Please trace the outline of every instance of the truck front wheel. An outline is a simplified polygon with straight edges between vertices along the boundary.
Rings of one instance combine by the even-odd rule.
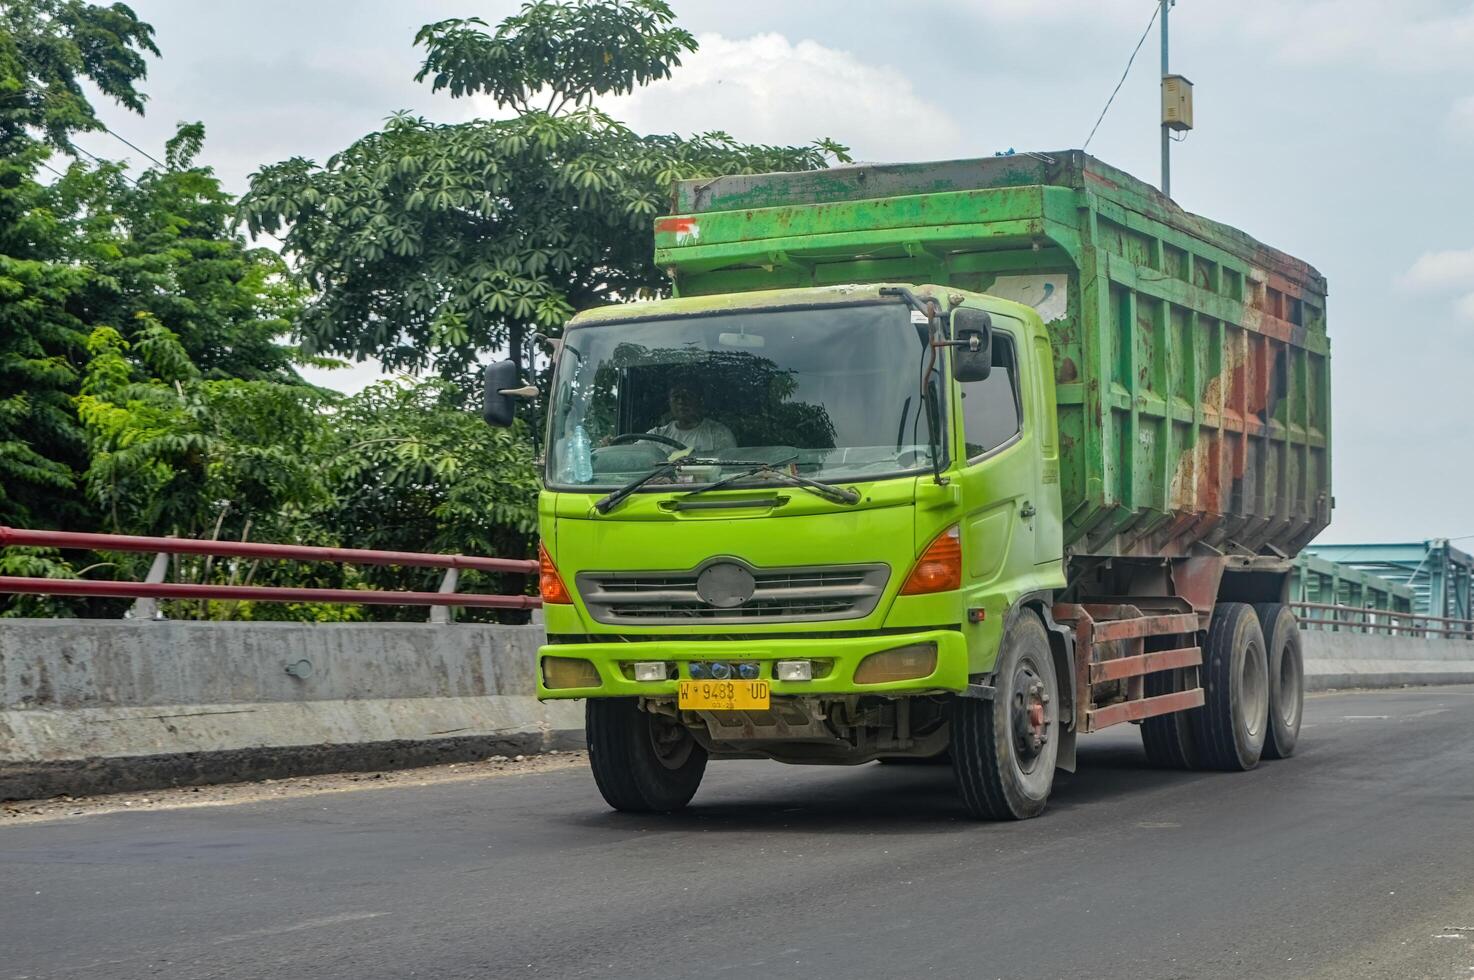
[[[642,710],[634,698],[593,698],[586,703],[586,734],[593,777],[604,799],[613,809],[629,812],[670,812],[684,807],[694,795],[704,775],[708,754],[676,720]]]
[[[953,701],[951,755],[961,797],[969,813],[976,818],[1000,820],[1030,818],[1044,811],[1052,786],[1060,736],[1058,686],[1047,635],[1042,623],[1031,611],[1018,614],[1006,630],[998,660],[993,700],[959,697]]]

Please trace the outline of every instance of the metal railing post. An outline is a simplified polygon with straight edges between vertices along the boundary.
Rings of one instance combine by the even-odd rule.
[[[140,598],[134,602],[129,611],[131,618],[152,621],[160,618],[158,600],[153,598]],[[144,581],[147,585],[165,582],[170,555],[166,552],[157,552]]]
[[[454,620],[454,610],[451,606],[439,605],[431,607],[428,622],[439,625],[450,625]],[[451,567],[446,570],[438,590],[439,594],[452,594],[456,592],[458,586],[459,568]]]

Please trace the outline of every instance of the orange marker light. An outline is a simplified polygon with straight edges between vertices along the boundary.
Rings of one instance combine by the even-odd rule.
[[[540,592],[543,602],[549,604],[571,604],[572,599],[556,567],[548,554],[544,545],[539,541],[540,583]]]
[[[954,590],[960,587],[962,579],[962,568],[959,526],[954,525],[941,533],[930,543],[917,561],[901,590],[902,595],[926,594]]]

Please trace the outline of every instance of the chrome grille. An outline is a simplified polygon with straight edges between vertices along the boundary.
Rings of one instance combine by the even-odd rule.
[[[620,572],[579,572],[574,581],[592,617],[600,623],[616,624],[674,625],[692,623],[731,624],[757,622],[796,622],[863,618],[875,609],[889,577],[889,567],[883,564],[778,568],[759,568],[733,558],[716,558],[688,571]],[[739,606],[722,608],[708,604],[697,591],[697,579],[707,567],[720,563],[736,564],[751,573],[754,584],[752,596]]]

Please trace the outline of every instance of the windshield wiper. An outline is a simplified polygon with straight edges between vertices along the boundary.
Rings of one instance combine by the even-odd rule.
[[[668,476],[686,466],[752,466],[752,461],[730,460],[684,456],[658,465],[650,472],[611,492],[596,502],[594,506],[599,513],[605,514],[642,487],[662,476]]]
[[[860,502],[860,494],[856,491],[797,476],[774,468],[775,464],[764,463],[746,471],[734,475],[682,495],[683,499],[711,491],[730,487],[742,481],[754,478],[770,479],[782,484],[805,489],[833,502],[851,505]]]

